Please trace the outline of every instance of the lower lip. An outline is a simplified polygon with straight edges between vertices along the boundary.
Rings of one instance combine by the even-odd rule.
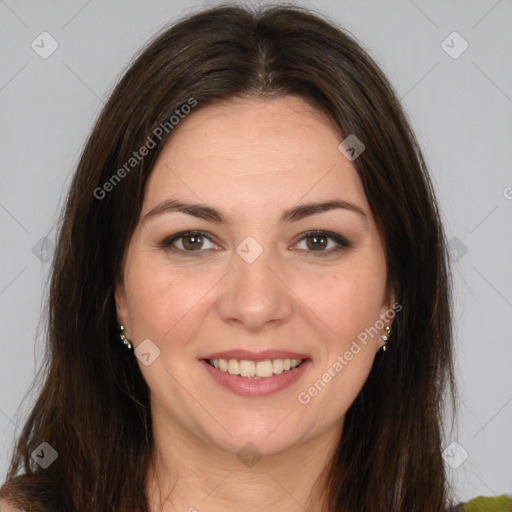
[[[281,374],[277,374],[270,377],[257,379],[243,377],[219,370],[210,365],[207,361],[203,360],[200,361],[214,380],[236,394],[244,396],[263,397],[276,393],[286,388],[296,382],[307,369],[311,362],[308,358],[299,366],[292,370],[283,371]]]

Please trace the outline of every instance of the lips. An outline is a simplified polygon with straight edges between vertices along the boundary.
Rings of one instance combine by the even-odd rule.
[[[294,370],[284,371],[280,374],[265,378],[248,378],[237,375],[233,375],[215,368],[206,361],[201,359],[200,363],[211,379],[223,388],[228,390],[237,395],[249,397],[265,397],[280,392],[291,386],[301,378],[308,370],[311,365],[311,360],[307,359]]]
[[[261,397],[275,393],[284,389],[292,384],[302,376],[312,362],[307,354],[288,351],[270,350],[255,352],[244,350],[234,350],[208,354],[200,360],[207,372],[215,381],[231,391],[239,395]]]

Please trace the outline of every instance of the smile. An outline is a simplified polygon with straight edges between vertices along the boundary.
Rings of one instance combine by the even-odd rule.
[[[265,397],[284,390],[300,379],[312,363],[311,359],[305,359],[279,358],[256,361],[244,359],[207,358],[199,361],[212,379],[223,388],[228,390],[237,395],[249,397]]]
[[[302,364],[302,359],[288,359],[279,359],[258,361],[230,359],[209,359],[208,363],[215,368],[233,375],[240,375],[241,377],[258,379],[263,378],[268,378],[296,368]]]

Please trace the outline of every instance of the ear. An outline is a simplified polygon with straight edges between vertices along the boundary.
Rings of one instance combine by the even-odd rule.
[[[117,282],[115,286],[115,297],[116,313],[118,324],[125,326],[126,330],[130,332],[130,326],[126,296],[124,285],[122,282]]]
[[[392,328],[395,316],[402,308],[396,301],[396,294],[393,288],[389,286],[386,291],[382,305],[380,314],[380,318],[384,323],[386,327]],[[378,351],[384,344],[385,346],[385,341],[380,338],[380,335],[377,340],[378,344]],[[388,334],[385,329],[380,334],[386,335]]]
[[[387,288],[385,296],[383,301],[381,310],[381,314],[386,316],[385,320],[387,321],[386,325],[390,325],[388,326],[391,327],[394,317],[394,313],[390,315],[390,311],[394,311],[395,309],[394,305],[396,304],[396,294],[393,288],[391,286]]]

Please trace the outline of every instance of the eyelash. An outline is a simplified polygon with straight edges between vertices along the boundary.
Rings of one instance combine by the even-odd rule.
[[[342,236],[332,232],[324,231],[309,231],[304,233],[297,243],[297,244],[308,238],[316,236],[330,239],[335,241],[339,246],[328,250],[312,251],[305,251],[309,253],[308,257],[320,257],[327,256],[349,247],[348,241]],[[207,252],[207,250],[188,251],[186,250],[176,248],[171,244],[180,239],[189,236],[200,236],[205,238],[214,243],[209,234],[206,232],[195,230],[190,230],[188,231],[182,231],[164,239],[159,245],[160,247],[175,253],[182,253],[183,255],[197,257],[201,255],[201,253]]]

